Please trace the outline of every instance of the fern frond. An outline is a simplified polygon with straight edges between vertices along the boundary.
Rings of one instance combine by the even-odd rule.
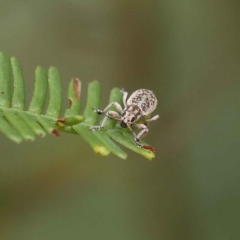
[[[59,131],[80,135],[88,142],[95,152],[103,156],[107,156],[110,152],[121,158],[126,159],[127,155],[112,139],[124,146],[138,153],[151,160],[155,157],[151,147],[144,143],[146,148],[139,148],[135,145],[132,135],[125,129],[115,126],[116,121],[109,119],[104,129],[95,132],[89,131],[89,128],[94,125],[98,119],[98,115],[93,110],[93,108],[99,108],[100,104],[100,86],[98,81],[90,82],[88,88],[87,103],[82,115],[80,115],[81,105],[81,82],[75,78],[70,81],[68,92],[68,97],[70,105],[69,109],[66,109],[63,115],[64,117],[60,118],[62,107],[62,90],[60,76],[58,70],[53,67],[49,68],[48,73],[41,67],[37,67],[35,73],[35,86],[33,96],[27,111],[25,108],[25,96],[24,78],[22,70],[18,61],[14,56],[10,59],[0,52],[0,130],[6,137],[18,144],[24,140],[29,141],[34,141],[37,135],[44,137],[47,132],[59,136]],[[116,101],[122,104],[122,94],[119,88],[115,88],[111,91],[110,98],[110,102]],[[45,114],[42,113],[46,103],[48,89],[49,87],[49,100],[47,109]],[[12,76],[14,81],[13,94],[12,91]]]

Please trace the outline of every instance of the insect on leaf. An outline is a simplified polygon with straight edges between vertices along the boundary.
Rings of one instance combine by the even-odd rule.
[[[0,52],[0,132],[13,142],[19,143],[23,141],[34,141],[37,135],[43,137],[48,133],[59,137],[61,132],[80,135],[85,139],[98,155],[106,156],[112,153],[122,159],[126,159],[127,155],[116,142],[140,154],[150,160],[154,158],[154,154],[149,147],[139,148],[135,145],[132,135],[124,129],[120,128],[114,119],[108,119],[105,129],[95,132],[89,131],[89,128],[93,126],[100,117],[93,110],[93,108],[99,108],[100,104],[100,83],[96,80],[88,84],[87,103],[82,115],[80,114],[81,106],[81,81],[75,77],[70,81],[68,92],[69,108],[64,111],[61,118],[62,106],[62,91],[60,74],[55,67],[51,67],[46,72],[42,67],[38,66],[35,71],[35,86],[32,98],[27,111],[25,87],[25,82],[23,72],[19,62],[15,57],[9,58]],[[115,88],[111,91],[110,98],[110,102],[117,102],[122,106],[122,93],[119,88]],[[46,103],[47,107],[46,113],[42,113]],[[46,100],[49,90],[49,101]],[[12,78],[14,85],[12,90]],[[114,106],[110,109],[114,110]]]

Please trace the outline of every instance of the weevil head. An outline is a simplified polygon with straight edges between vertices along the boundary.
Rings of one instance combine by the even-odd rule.
[[[141,112],[140,108],[139,107],[135,105],[130,105],[132,106],[129,106],[125,109],[124,110],[123,115],[122,113],[121,119],[120,126],[124,128],[128,127],[126,126],[129,125],[129,126],[131,125],[135,122],[140,119],[142,115]]]

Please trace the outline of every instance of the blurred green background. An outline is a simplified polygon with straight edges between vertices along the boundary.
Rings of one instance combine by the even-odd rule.
[[[157,157],[151,162],[130,151],[126,162],[112,155],[105,158],[96,155],[81,137],[62,133],[60,138],[49,135],[32,143],[16,145],[0,134],[0,239],[9,240],[97,239],[102,240],[187,240],[240,239],[240,173],[240,126],[240,0],[231,1],[217,0],[202,1],[184,0],[163,1],[159,0],[138,1],[134,0],[99,0],[7,1],[0,0],[0,50],[9,56],[15,55],[22,64],[26,78],[27,100],[30,101],[34,85],[34,70],[37,65],[47,68],[52,65],[59,69],[62,79],[64,91],[64,108],[68,108],[67,95],[68,83],[72,77],[81,78],[83,85],[82,96],[85,103],[87,84],[97,78],[102,86],[102,108],[107,104],[110,91],[113,87],[124,87],[129,93],[140,88],[154,89],[160,103],[156,112],[162,117],[150,126],[150,131],[145,140],[157,149]]]

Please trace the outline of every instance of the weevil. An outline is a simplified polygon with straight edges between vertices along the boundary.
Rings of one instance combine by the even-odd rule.
[[[93,131],[99,130],[104,127],[106,123],[108,118],[113,119],[120,122],[120,126],[124,128],[128,127],[128,128],[133,135],[135,143],[138,147],[143,147],[139,141],[140,139],[147,135],[148,131],[148,123],[156,120],[160,117],[157,115],[150,117],[150,114],[156,109],[157,105],[157,98],[151,90],[144,89],[140,89],[133,92],[131,96],[127,100],[128,93],[122,89],[124,109],[122,107],[118,102],[113,102],[108,105],[104,110],[96,109],[93,110],[97,113],[105,116],[100,126],[94,126],[90,127],[90,130]],[[136,126],[140,131],[137,135],[131,127],[132,126]],[[114,105],[117,111],[108,111],[108,109]]]

